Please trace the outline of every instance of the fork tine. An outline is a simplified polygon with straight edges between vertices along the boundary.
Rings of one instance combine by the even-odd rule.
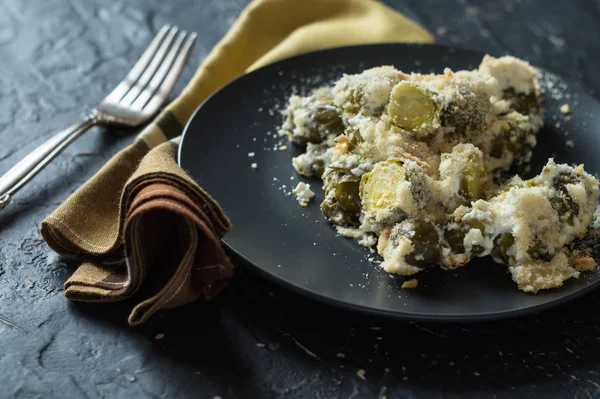
[[[184,68],[192,48],[195,42],[197,35],[194,31],[188,37],[183,46],[183,48],[174,62],[167,75],[156,92],[144,107],[144,111],[153,112],[160,107],[161,104],[165,102],[168,96],[174,87],[176,82]]]
[[[161,64],[164,57],[171,45],[175,36],[180,29],[177,27],[173,27],[168,33],[165,39],[156,53],[152,58],[148,66],[139,78],[125,95],[120,102],[123,105],[130,105],[149,82]]]
[[[164,25],[156,35],[146,50],[127,75],[106,98],[107,101],[116,102],[120,101],[121,99],[139,78],[152,59],[161,42],[171,27],[168,25]]]
[[[139,95],[131,105],[132,110],[141,110],[156,91],[169,71],[174,60],[180,50],[181,46],[188,32],[182,31],[178,36],[174,44],[162,62],[152,79],[143,91]]]

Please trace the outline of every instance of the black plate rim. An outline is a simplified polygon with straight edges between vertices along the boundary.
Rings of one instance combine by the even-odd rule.
[[[545,311],[560,305],[571,302],[597,288],[600,284],[600,280],[595,281],[565,296],[536,305],[525,308],[497,312],[471,313],[456,313],[432,315],[415,312],[407,313],[401,310],[389,311],[355,304],[335,299],[288,281],[279,277],[251,261],[229,244],[225,236],[221,241],[227,253],[233,258],[248,266],[254,271],[275,283],[290,290],[295,293],[341,309],[361,312],[361,313],[408,321],[437,322],[478,322],[502,320],[521,317]],[[318,54],[344,49],[357,49],[368,47],[397,47],[420,48],[428,47],[463,52],[468,52],[482,57],[485,53],[477,50],[453,46],[449,46],[432,43],[413,43],[392,42],[388,43],[381,43],[341,46],[306,52],[282,59],[249,72],[231,80],[209,95],[194,111],[183,128],[177,152],[177,163],[181,168],[181,159],[186,136],[192,123],[196,118],[203,106],[227,87],[242,79],[246,78],[267,68],[275,68],[279,65],[307,56],[318,56]],[[588,96],[598,103],[579,83],[560,77],[564,82],[575,85]],[[554,73],[544,68],[535,66],[543,72]]]

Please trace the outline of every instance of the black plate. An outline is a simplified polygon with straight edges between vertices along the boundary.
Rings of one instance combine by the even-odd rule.
[[[589,291],[599,283],[600,277],[596,272],[582,274],[579,279],[570,279],[562,288],[533,295],[518,291],[504,267],[486,259],[479,259],[456,271],[436,270],[418,275],[419,289],[408,290],[399,288],[405,278],[388,274],[366,259],[373,255],[352,240],[339,237],[318,209],[324,194],[319,181],[298,177],[291,164],[291,157],[300,153],[299,149],[273,136],[283,119],[279,112],[293,91],[303,92],[337,79],[344,73],[356,73],[371,67],[390,64],[403,71],[442,72],[446,66],[454,70],[476,67],[483,57],[482,53],[433,45],[382,44],[339,48],[311,53],[284,60],[247,74],[225,86],[205,102],[196,112],[186,127],[180,149],[179,162],[222,206],[232,222],[233,228],[224,239],[225,246],[235,255],[263,274],[295,290],[332,304],[377,314],[416,320],[477,320],[510,317],[551,307]],[[549,87],[545,94],[546,127],[540,131],[530,174],[537,174],[548,158],[554,156],[557,162],[585,163],[586,170],[595,174],[600,170],[599,147],[600,105],[575,85],[566,83],[555,76],[545,74],[544,85]],[[317,196],[306,209],[299,206],[293,196],[286,195],[300,180],[309,182]],[[569,120],[558,109],[564,103],[570,103],[573,118]],[[287,151],[273,150],[280,143],[289,146]],[[566,144],[568,140],[574,141],[574,147]],[[250,168],[255,161],[258,169]]]

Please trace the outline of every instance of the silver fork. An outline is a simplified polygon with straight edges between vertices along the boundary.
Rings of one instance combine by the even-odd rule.
[[[172,90],[184,67],[197,35],[195,32],[189,33],[168,25],[162,27],[149,46],[128,74],[107,97],[103,100],[80,122],[56,134],[29,154],[0,178],[0,210],[4,209],[16,192],[21,188],[71,143],[94,125],[110,125],[134,127],[142,124],[155,115]]]

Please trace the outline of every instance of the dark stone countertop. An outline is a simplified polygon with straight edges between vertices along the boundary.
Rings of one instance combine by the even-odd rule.
[[[470,324],[420,324],[375,318],[332,308],[295,295],[245,270],[215,302],[194,304],[158,314],[145,326],[133,329],[126,326],[126,315],[132,304],[104,305],[73,304],[66,301],[61,287],[70,270],[42,242],[37,228],[41,220],[132,138],[107,134],[95,129],[71,146],[23,191],[0,216],[0,367],[0,397],[31,398],[172,398],[220,396],[224,398],[376,397],[401,398],[541,397],[600,398],[600,321],[596,312],[599,291],[555,310],[522,319],[500,323]],[[113,0],[3,0],[0,4],[0,173],[5,171],[49,135],[69,125],[113,87],[134,62],[158,28],[168,22],[199,32],[199,40],[184,76],[185,81],[242,10],[247,0]],[[600,58],[600,1],[517,0],[443,2],[435,0],[386,0],[436,34],[439,43],[498,53],[510,53],[586,85],[593,96],[600,88]],[[356,375],[359,369],[365,370],[365,380]],[[160,332],[165,338],[154,340]]]

